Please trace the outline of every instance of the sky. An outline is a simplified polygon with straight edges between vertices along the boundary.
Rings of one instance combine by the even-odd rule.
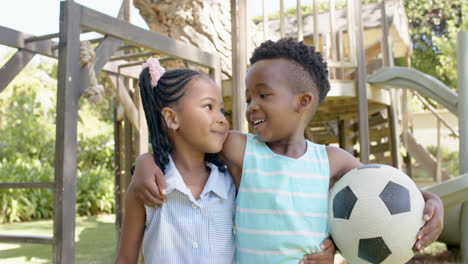
[[[38,36],[59,32],[59,18],[60,0],[0,0],[0,26],[9,28]],[[106,14],[110,16],[116,17],[123,0],[75,0],[76,3]],[[248,4],[248,16],[257,16],[262,15],[262,10],[263,0],[246,0]],[[145,29],[149,29],[142,17],[139,14],[139,10],[132,6],[132,14],[131,12],[132,23]],[[273,13],[279,10],[280,0],[267,0],[267,13]],[[297,2],[296,0],[284,0],[285,8],[295,7]],[[311,5],[313,0],[301,0],[302,5]],[[7,47],[0,45],[0,55],[6,52]],[[93,38],[88,34],[87,38]],[[229,0],[220,0],[224,2]]]
[[[0,10],[0,25],[6,27],[21,31],[35,35],[44,35],[58,32],[59,28],[59,16],[60,0],[0,0],[2,2]],[[124,0],[75,0],[75,2],[82,5],[114,17],[116,16],[123,1]],[[262,14],[262,0],[247,0],[248,4],[248,12],[249,16],[257,16]],[[132,23],[143,28],[148,29],[146,24],[139,14],[139,10],[134,7],[132,9]],[[279,10],[279,0],[267,0],[267,12],[271,13]],[[284,0],[285,8],[295,7],[297,2],[296,0]],[[313,0],[301,0],[302,5],[311,4]]]

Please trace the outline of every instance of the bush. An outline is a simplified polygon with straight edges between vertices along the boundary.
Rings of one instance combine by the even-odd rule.
[[[5,90],[0,93],[0,182],[26,182],[53,181],[54,177],[55,144],[56,92],[56,80],[49,76],[56,70],[56,64],[42,62],[27,66]],[[77,215],[92,215],[102,213],[111,213],[114,209],[113,148],[114,144],[112,133],[113,124],[111,116],[112,96],[105,96],[105,100],[101,104],[91,106],[83,97],[79,103],[78,139],[77,160],[77,192],[76,209]],[[0,189],[0,223],[4,222],[25,221],[52,218],[54,205],[52,189],[15,189]]]

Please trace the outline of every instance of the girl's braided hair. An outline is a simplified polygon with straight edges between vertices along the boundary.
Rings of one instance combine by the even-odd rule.
[[[166,72],[162,76],[155,87],[152,87],[150,77],[149,68],[144,68],[139,77],[139,86],[144,110],[150,135],[150,139],[154,155],[154,161],[164,173],[166,165],[169,161],[169,154],[171,151],[171,145],[168,138],[168,129],[166,121],[162,113],[162,109],[166,106],[177,101],[185,95],[183,89],[195,76],[205,76],[202,73],[188,69],[178,69]],[[217,153],[205,153],[205,161],[212,163],[218,167],[219,171],[224,172],[226,167]]]

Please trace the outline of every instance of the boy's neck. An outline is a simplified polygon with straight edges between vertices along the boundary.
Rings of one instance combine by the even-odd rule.
[[[306,141],[303,135],[299,135],[301,136],[292,137],[273,142],[267,142],[267,144],[271,151],[279,155],[285,156],[296,159],[299,158],[304,155],[307,149],[307,146]]]

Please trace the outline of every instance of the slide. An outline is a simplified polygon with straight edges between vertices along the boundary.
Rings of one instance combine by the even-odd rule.
[[[458,116],[457,101],[457,94],[436,78],[414,69],[403,67],[388,67],[372,74],[368,78],[368,83],[374,86],[381,88],[391,87],[398,88],[407,88],[416,91],[422,95],[431,98],[448,109],[449,111]],[[468,201],[468,174],[464,174],[459,176],[435,185],[423,189],[436,194],[443,200],[445,210],[444,229],[439,239],[440,241],[444,242],[449,246],[460,246],[462,225],[467,225],[468,223],[462,223],[461,217],[462,207],[462,203]],[[467,202],[464,206],[468,206]]]
[[[448,109],[449,111],[458,116],[457,105],[457,94],[439,80],[431,76],[411,68],[401,67],[388,67],[372,74],[368,78],[368,83],[379,88],[391,87],[400,88],[406,88],[417,91],[419,94],[433,99]]]

